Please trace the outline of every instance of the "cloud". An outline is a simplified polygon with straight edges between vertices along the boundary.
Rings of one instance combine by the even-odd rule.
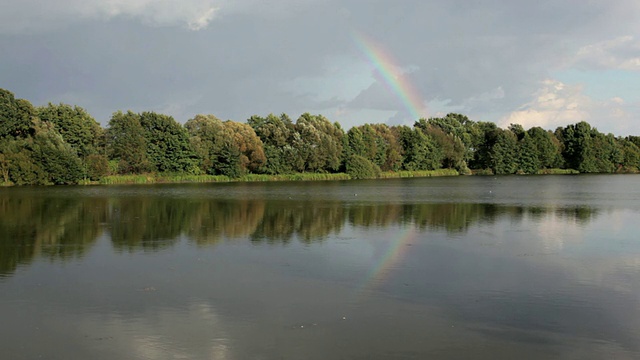
[[[575,58],[573,61],[575,66],[579,68],[586,69],[606,70],[613,69],[633,71],[640,71],[640,40],[632,36],[628,35],[587,45],[582,47],[578,50]]]
[[[379,82],[375,82],[363,90],[352,100],[348,102],[347,107],[352,108],[362,108],[378,110],[392,111],[402,109],[403,105],[396,95],[387,87],[383,84]]]
[[[520,109],[509,114],[502,119],[501,126],[507,126],[511,123],[522,124],[526,129],[535,126],[540,126],[546,128],[552,128],[563,125],[580,122],[589,118],[589,110],[593,105],[593,101],[588,97],[584,95],[582,86],[572,85],[567,85],[559,81],[550,79],[542,82],[542,87],[535,92],[531,101],[523,105]]]
[[[301,8],[318,0],[279,0],[275,1],[251,0],[51,0],[47,1],[35,0],[3,0],[0,6],[0,34],[37,33],[69,26],[82,21],[108,21],[119,18],[133,19],[150,26],[177,26],[196,31],[206,29],[216,17],[223,15],[243,14],[251,14],[264,17],[281,18],[292,15]]]
[[[510,123],[520,124],[527,128],[538,126],[552,130],[560,126],[564,126],[582,121],[586,121],[603,132],[612,132],[618,135],[625,135],[631,130],[635,122],[633,114],[638,107],[632,103],[628,104],[623,98],[615,97],[602,101],[597,100],[584,94],[584,87],[580,85],[569,85],[556,80],[548,79],[541,83],[541,87],[532,94],[532,99],[517,110],[506,115],[500,120],[499,125],[506,128]]]
[[[477,120],[495,121],[511,115],[544,120],[552,113],[571,122],[571,112],[552,110],[534,94],[545,89],[541,79],[559,79],[570,89],[575,81],[557,74],[567,70],[617,68],[621,77],[639,67],[640,5],[636,0],[609,2],[555,2],[553,6],[496,0],[480,2],[406,0],[391,4],[386,0],[87,0],[0,0],[0,85],[37,104],[67,100],[84,107],[103,123],[118,109],[168,111],[182,122],[197,113],[213,113],[222,118],[241,121],[254,114],[289,113],[293,118],[305,111],[328,114],[336,113],[345,127],[364,122],[404,121],[407,106],[375,76],[350,35],[355,31],[365,34],[391,56],[426,104],[441,103],[427,115],[456,111]],[[608,72],[600,72],[611,81],[594,88],[595,79],[578,93],[602,99],[620,97],[626,101],[621,105],[584,107],[589,101],[577,102],[580,114],[595,110],[590,119],[596,119],[599,111],[618,109],[617,116],[631,116],[637,103],[632,81],[626,81],[622,90]],[[555,93],[558,99],[568,99],[566,91]],[[602,113],[611,120],[610,111]]]
[[[38,0],[6,0],[0,8],[0,33],[39,32],[54,28],[64,27],[80,21],[106,21],[117,18],[131,18],[152,26],[180,26],[193,30],[200,30],[206,28],[216,16],[219,9],[212,0],[63,0],[43,2]]]

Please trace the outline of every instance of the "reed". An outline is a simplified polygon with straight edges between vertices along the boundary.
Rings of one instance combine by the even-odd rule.
[[[472,170],[471,173],[472,175],[485,176],[493,176],[494,174],[493,170],[489,169],[478,169],[476,170]]]
[[[572,169],[562,169],[555,168],[551,169],[542,169],[538,170],[537,174],[542,175],[574,175],[579,174],[579,171]]]
[[[117,175],[105,176],[97,182],[80,182],[84,185],[93,184],[97,183],[105,185],[132,184],[176,183],[209,183],[232,182],[261,182],[284,181],[314,181],[337,180],[350,180],[349,175],[344,173],[331,174],[325,173],[297,173],[295,174],[269,175],[261,174],[249,174],[235,179],[222,175],[201,175],[179,174],[154,174],[132,175]]]
[[[333,174],[325,173],[297,173],[293,174],[268,175],[262,174],[248,174],[236,180],[237,181],[255,182],[272,181],[318,181],[341,180],[350,180],[350,175],[343,173],[337,173]]]
[[[99,180],[99,184],[108,185],[131,184],[151,184],[156,182],[156,177],[152,174],[146,174],[144,175],[113,175],[104,177]]]
[[[459,176],[459,172],[453,169],[440,169],[436,170],[414,171],[384,172],[380,174],[379,178],[385,179],[392,178],[405,178],[428,177],[432,177],[455,176]]]
[[[232,181],[229,177],[221,175],[203,175],[181,174],[162,174],[156,176],[156,182],[161,183],[202,183],[223,182],[227,182]]]

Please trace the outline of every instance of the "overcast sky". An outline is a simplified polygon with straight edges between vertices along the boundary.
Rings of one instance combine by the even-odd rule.
[[[320,113],[348,128],[365,123],[412,124],[416,116],[440,116],[450,112],[462,113],[477,121],[493,121],[504,127],[511,123],[550,129],[585,120],[602,131],[619,135],[640,134],[640,0],[548,0],[528,1],[496,0],[93,0],[0,0],[0,86],[37,105],[62,102],[83,107],[105,126],[115,110],[156,111],[172,115],[181,123],[201,113],[242,122],[253,114],[288,113],[294,120],[303,112]]]

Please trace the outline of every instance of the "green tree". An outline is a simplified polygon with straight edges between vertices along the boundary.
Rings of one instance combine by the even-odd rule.
[[[368,154],[367,148],[367,144],[365,143],[361,127],[353,127],[348,130],[346,134],[348,147],[347,150],[347,157],[356,156],[366,157]]]
[[[223,158],[227,158],[231,162],[238,160],[239,171],[238,175],[243,175],[249,172],[259,172],[264,166],[266,159],[262,142],[255,132],[252,127],[247,124],[231,121],[224,121],[224,127]],[[237,175],[232,176],[237,178]]]
[[[596,171],[602,173],[611,173],[616,171],[623,166],[622,164],[624,160],[624,151],[621,144],[619,144],[613,134],[606,135],[599,132],[595,129],[592,129],[592,150],[595,162]]]
[[[294,170],[290,159],[296,158],[295,148],[291,145],[293,138],[295,131],[295,127],[290,118],[286,114],[282,114],[278,117],[270,113],[267,117],[262,117],[255,115],[248,119],[247,122],[252,128],[261,140],[263,144],[266,161],[264,166],[261,171],[270,174],[283,174],[290,173]]]
[[[473,158],[470,162],[470,167],[474,169],[492,169],[492,159],[491,152],[497,138],[496,136],[498,129],[497,125],[495,123],[487,122],[478,122],[476,125],[479,140],[475,146],[475,150],[473,154]]]
[[[403,166],[405,170],[413,171],[426,170],[432,170],[439,169],[442,162],[443,155],[441,151],[430,136],[426,134],[419,128],[410,128],[407,126],[398,126],[393,128],[403,149]]]
[[[563,157],[568,167],[579,171],[583,173],[587,173],[598,172],[598,167],[594,152],[591,126],[586,122],[583,121],[576,124],[569,125],[555,133],[563,143]]]
[[[381,171],[379,167],[375,164],[366,158],[362,156],[358,155],[353,155],[348,158],[346,162],[346,172],[350,175],[352,179],[369,179],[376,178],[380,175]]]
[[[32,119],[35,114],[35,110],[29,101],[22,99],[16,99],[12,92],[0,88],[0,138],[7,137],[23,137],[33,134]]]
[[[433,139],[436,145],[440,150],[442,154],[442,162],[441,167],[450,169],[453,168],[464,172],[468,169],[465,159],[465,153],[466,151],[465,146],[460,138],[453,133],[445,133],[442,128],[426,124],[425,125],[419,124],[417,125],[421,129]]]
[[[628,142],[629,141],[635,145],[640,148],[640,136],[629,136],[625,138]]]
[[[201,160],[201,165],[204,171],[210,174],[220,174],[235,178],[239,177],[250,172],[259,172],[265,167],[266,159],[262,141],[250,125],[231,121],[222,122],[213,115],[198,115],[184,124],[190,136],[190,142]]]
[[[562,158],[560,145],[559,141],[552,132],[545,130],[540,127],[533,127],[526,131],[528,135],[532,140],[536,148],[536,154],[538,158],[539,166],[546,169],[553,168],[558,168],[562,167]]]
[[[357,155],[364,157],[385,171],[398,171],[402,166],[402,148],[397,139],[394,132],[385,124],[366,124],[357,127],[353,127],[346,133],[345,161],[348,161],[349,157]]]
[[[623,152],[623,166],[625,171],[637,172],[640,168],[640,148],[634,143],[627,138],[619,140],[621,144]]]
[[[112,115],[108,127],[106,134],[107,142],[107,151],[109,159],[118,161],[118,172],[123,174],[128,173],[133,173],[137,174],[152,171],[153,167],[147,156],[147,147],[143,128],[140,122],[140,115],[134,113],[130,111],[126,113],[119,111]]]
[[[55,105],[49,102],[48,106],[37,107],[37,116],[42,120],[54,124],[57,131],[62,135],[63,139],[75,149],[79,157],[84,158],[88,156],[102,153],[104,131],[96,120],[81,107],[62,104]]]
[[[35,163],[40,165],[46,174],[46,183],[57,184],[75,184],[84,177],[84,173],[81,161],[78,157],[75,150],[69,144],[65,142],[61,134],[58,132],[53,124],[36,120],[35,123],[35,135],[31,144],[32,154]]]
[[[139,118],[145,140],[147,157],[156,171],[163,172],[194,173],[198,173],[196,156],[189,142],[189,136],[187,130],[175,121],[173,117],[153,112],[142,112]]]
[[[397,171],[401,169],[402,165],[402,148],[395,134],[390,127],[385,124],[372,124],[371,127],[377,132],[377,141],[382,144],[386,152],[383,157],[385,161],[378,164],[383,171]]]
[[[493,145],[490,151],[490,167],[495,174],[512,174],[516,172],[518,166],[517,157],[518,152],[517,145],[517,137],[513,132],[497,128],[489,135],[490,141]]]
[[[313,115],[306,113],[300,116],[296,122],[295,127],[298,135],[294,134],[293,143],[299,157],[298,166],[298,171],[324,172],[329,172],[338,171],[342,163],[343,143],[344,132],[338,123],[332,123],[322,115]]]
[[[211,174],[216,174],[218,158],[222,150],[224,139],[224,124],[216,117],[212,115],[197,115],[192,119],[188,120],[184,125],[189,135],[189,140],[192,148],[196,154],[199,161],[199,165],[202,173]]]
[[[521,141],[525,136],[526,131],[525,130],[523,126],[519,124],[510,124],[508,128],[508,130],[512,132],[516,137],[518,141]]]
[[[434,129],[438,129],[448,136],[437,139],[437,142],[449,147],[449,155],[445,155],[447,163],[459,163],[458,168],[466,168],[469,163],[471,163],[479,146],[483,139],[483,134],[478,124],[462,114],[450,113],[442,118],[421,119],[413,126],[418,126],[424,131],[430,133]],[[459,150],[452,151],[451,149],[463,147],[462,160],[455,159],[460,157]],[[431,131],[427,130],[431,127]],[[448,164],[444,166],[450,167]],[[460,163],[463,160],[464,164]]]
[[[18,139],[10,138],[0,139],[0,152],[4,159],[1,165],[4,174],[8,176],[8,182],[18,185],[37,184],[45,184],[47,181],[45,172],[39,164],[35,162],[32,149],[34,140],[30,137],[26,139]]]
[[[528,133],[523,130],[522,135],[522,139],[519,140],[517,144],[517,171],[528,174],[536,174],[541,167],[540,155],[534,138],[529,135]]]

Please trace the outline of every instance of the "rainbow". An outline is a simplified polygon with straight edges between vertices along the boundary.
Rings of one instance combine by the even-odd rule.
[[[372,288],[379,284],[383,283],[389,278],[391,271],[405,256],[409,248],[408,244],[414,239],[417,233],[414,226],[412,225],[407,227],[396,239],[392,240],[384,255],[377,262],[372,268],[368,275],[365,279],[363,283],[358,289],[357,293],[362,294],[367,290]]]
[[[390,54],[386,53],[380,46],[364,35],[354,31],[352,34],[352,39],[358,48],[379,73],[390,91],[394,93],[402,103],[414,120],[427,117],[427,110],[422,97],[418,90],[410,83],[405,73],[399,70],[400,68]]]

